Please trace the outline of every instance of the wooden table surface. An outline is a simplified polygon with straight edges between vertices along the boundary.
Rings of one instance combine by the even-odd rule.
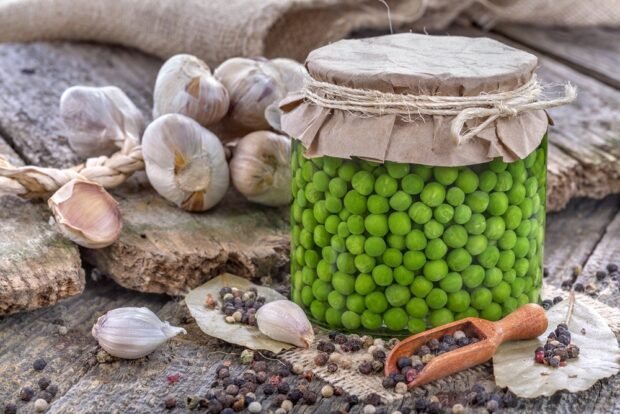
[[[227,358],[235,359],[242,349],[203,335],[189,316],[180,298],[156,293],[181,291],[205,277],[226,269],[256,277],[281,274],[286,265],[286,210],[256,209],[248,217],[246,205],[234,198],[214,216],[223,223],[242,221],[237,229],[254,228],[243,245],[237,239],[225,244],[198,234],[217,231],[209,215],[187,215],[167,205],[151,191],[133,185],[115,192],[126,215],[126,230],[116,247],[99,251],[80,250],[59,236],[47,223],[49,214],[43,204],[34,204],[7,197],[0,200],[0,314],[60,302],[43,309],[0,317],[0,411],[4,403],[16,400],[20,387],[34,383],[39,376],[31,371],[32,360],[43,356],[49,363],[44,373],[61,387],[48,413],[163,412],[162,398],[171,392],[179,398],[206,393],[217,363]],[[597,282],[593,273],[612,260],[620,264],[620,195],[607,195],[620,192],[620,76],[620,30],[585,29],[577,31],[548,30],[507,26],[497,28],[492,35],[539,54],[542,79],[551,83],[569,80],[580,88],[578,103],[550,111],[557,124],[550,131],[549,194],[551,208],[562,211],[548,215],[545,263],[551,273],[544,283],[556,286],[572,277],[570,267],[582,265],[581,283]],[[67,144],[58,115],[58,99],[65,88],[74,84],[119,85],[146,114],[150,113],[152,86],[161,61],[126,49],[89,44],[37,43],[0,45],[0,151],[14,163],[64,167],[80,161]],[[147,306],[162,318],[188,329],[188,335],[175,338],[150,356],[136,361],[97,362],[97,345],[90,335],[92,324],[104,311],[123,306]],[[558,392],[554,397],[520,400],[517,412],[620,412],[620,374],[579,393]],[[450,378],[415,392],[420,395],[438,391],[458,399],[469,385]],[[326,413],[344,407],[344,399],[322,399],[314,406],[295,406],[295,413]],[[620,309],[620,291],[607,289],[597,299]],[[40,295],[31,298],[27,280],[36,280]],[[409,398],[384,409],[387,413],[412,403]],[[179,372],[182,380],[170,386],[166,374]],[[174,278],[174,289],[157,281],[167,277]],[[481,370],[480,378],[493,379],[491,370]],[[118,283],[130,288],[154,293],[141,293],[121,287]],[[113,281],[91,266],[99,266]],[[30,404],[18,412],[33,412]],[[318,380],[312,387],[319,389],[323,384]]]

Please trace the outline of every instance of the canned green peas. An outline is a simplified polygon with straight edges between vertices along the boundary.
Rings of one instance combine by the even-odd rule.
[[[293,182],[291,274],[291,296],[315,321],[330,328],[364,332],[398,334],[416,333],[466,317],[476,316],[495,321],[526,303],[539,301],[542,279],[547,150],[546,136],[539,147],[524,159],[509,164],[497,159],[485,164],[461,167],[436,167],[388,162],[382,164],[360,160],[345,160],[329,157],[305,159],[301,143],[294,141],[292,157]]]

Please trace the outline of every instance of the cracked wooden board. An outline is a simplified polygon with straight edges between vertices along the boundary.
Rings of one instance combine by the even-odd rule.
[[[46,206],[27,202],[11,196],[0,198],[0,315],[35,309],[56,304],[61,300],[81,293],[84,288],[84,276],[77,247],[63,238],[48,222],[50,214]],[[0,153],[12,163],[18,166],[22,161],[0,136]]]

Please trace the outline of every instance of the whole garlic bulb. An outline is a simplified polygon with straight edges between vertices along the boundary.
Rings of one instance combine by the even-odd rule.
[[[56,191],[48,201],[48,205],[52,211],[54,219],[62,233],[72,241],[81,246],[94,249],[108,246],[115,242],[120,235],[122,227],[122,219],[118,204],[106,190],[99,184],[79,179],[73,179]]]
[[[256,314],[257,325],[260,332],[273,339],[283,342],[295,345],[299,347],[308,348],[314,339],[314,332],[312,326],[304,312],[298,305],[291,301],[285,300],[277,300],[266,304],[260,307]]]
[[[120,88],[113,86],[98,87],[78,86],[73,86],[64,91],[60,100],[60,113],[67,130],[67,135],[70,146],[78,155],[86,158],[104,155],[110,155],[122,148],[125,141],[130,139],[138,143],[145,126],[144,117],[140,111]]]
[[[282,79],[278,70],[263,61],[239,57],[230,59],[224,62],[214,71],[214,75],[228,90],[230,97],[230,107],[228,116],[234,123],[253,130],[268,129],[269,127],[264,115],[266,109],[271,103],[279,101],[286,96],[286,86]]]
[[[186,54],[179,54],[168,59],[161,68],[158,74],[154,91],[154,99],[153,118],[169,113],[177,113],[185,115],[195,120],[203,126],[211,125],[221,120],[229,110],[229,95],[227,90],[218,80],[214,78],[207,64],[194,56]]]
[[[271,206],[277,206],[289,204],[291,200],[291,173],[290,164],[291,142],[288,137],[268,131],[257,131],[247,135],[239,141],[233,151],[233,157],[230,163],[231,175],[234,187],[250,201]]]
[[[142,147],[146,172],[151,184],[160,195],[187,211],[205,211],[217,204],[224,196],[229,187],[229,172],[224,149],[219,139],[212,133],[190,118],[179,114],[167,114],[160,117],[148,126],[143,136]]]
[[[103,349],[111,355],[125,359],[136,359],[148,355],[169,339],[181,333],[186,334],[185,329],[172,326],[167,322],[162,322],[149,308],[126,307],[112,310],[99,318],[92,329],[92,335]]]

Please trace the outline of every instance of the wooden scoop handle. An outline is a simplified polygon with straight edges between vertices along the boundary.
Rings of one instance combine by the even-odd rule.
[[[497,333],[498,339],[498,344],[508,341],[530,339],[537,337],[545,332],[548,325],[548,321],[544,310],[541,306],[534,304],[527,304],[522,306],[501,320],[493,324]]]

